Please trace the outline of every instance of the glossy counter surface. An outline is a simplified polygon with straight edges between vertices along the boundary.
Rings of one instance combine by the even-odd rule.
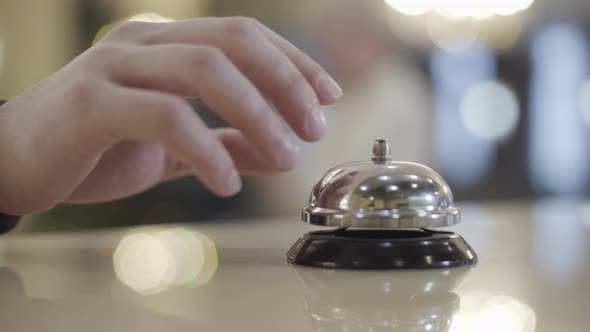
[[[0,239],[0,331],[11,331],[245,331],[589,331],[590,324],[590,205],[575,201],[548,200],[529,203],[459,204],[463,211],[463,223],[450,228],[464,237],[479,254],[479,264],[472,269],[416,271],[339,271],[287,266],[284,255],[300,235],[316,228],[297,221],[299,217],[191,225],[187,224],[83,233],[53,234],[10,234]]]

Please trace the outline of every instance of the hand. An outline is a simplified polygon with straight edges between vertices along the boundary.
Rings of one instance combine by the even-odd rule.
[[[44,211],[63,201],[85,202],[109,200],[137,193],[165,180],[194,173],[213,193],[222,196],[234,195],[242,188],[239,174],[249,174],[281,171],[293,168],[300,154],[289,128],[305,141],[317,141],[325,133],[326,125],[320,105],[333,103],[341,94],[340,89],[322,68],[290,43],[255,20],[247,18],[203,18],[169,23],[126,22],[117,26],[92,47],[56,73],[11,100],[0,108],[0,211],[13,214],[24,214]],[[213,130],[205,126],[186,101],[187,96],[200,98],[233,128]],[[276,107],[277,113],[269,106],[269,102]]]

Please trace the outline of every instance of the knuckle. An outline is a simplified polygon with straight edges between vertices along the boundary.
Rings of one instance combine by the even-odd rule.
[[[102,43],[96,45],[89,49],[87,56],[87,60],[88,60],[94,64],[98,61],[102,61],[113,58],[121,53],[123,49],[121,46],[111,43]]]
[[[273,116],[274,115],[270,109],[269,105],[260,98],[253,96],[245,96],[241,98],[243,107],[247,113],[251,123],[256,126],[265,128],[269,126]]]
[[[197,67],[209,68],[218,66],[224,56],[222,51],[218,49],[219,48],[208,46],[195,47],[195,52],[192,52],[189,61],[191,62],[188,64]]]
[[[308,55],[300,50],[296,48],[293,51],[289,52],[289,56],[294,64],[297,64],[298,67],[304,68],[304,71],[308,73],[313,77],[318,77],[322,75],[328,75],[328,73],[313,59]]]
[[[121,23],[120,23],[113,27],[105,37],[106,39],[110,38],[127,37],[138,33],[144,30],[148,26],[152,24],[148,22],[138,21],[126,21]]]
[[[298,64],[303,64],[309,66],[310,66],[311,70],[318,73],[319,74],[323,72],[322,68],[311,58],[305,53],[295,47],[292,47],[295,49],[290,52],[289,51],[289,56],[292,60],[293,63]]]
[[[98,78],[91,75],[86,75],[78,78],[71,83],[67,93],[70,103],[76,108],[82,108],[86,105],[90,105],[94,100],[97,94],[101,84],[101,80]]]
[[[237,38],[241,39],[250,37],[258,33],[256,26],[257,23],[258,22],[251,18],[247,17],[236,16],[238,17],[232,17],[227,19],[225,33],[231,38]]]
[[[294,97],[298,97],[298,100],[302,100],[297,104],[304,109],[302,110],[307,114],[313,111],[319,104],[318,98],[315,92],[303,74],[296,70],[290,70],[283,75],[282,84],[277,92],[278,97],[284,97],[290,94]]]
[[[303,89],[307,87],[308,83],[304,76],[299,72],[295,70],[290,70],[286,73],[285,73],[283,81],[284,81],[284,88],[288,91],[295,91],[298,89]]]
[[[280,171],[286,171],[292,169],[296,164],[296,159],[291,157],[285,158],[290,151],[285,150],[282,148],[280,149],[275,149],[271,152],[272,154],[272,161],[274,168]],[[280,134],[274,136],[269,140],[270,146],[279,147],[284,146],[284,141],[291,139],[287,136],[291,135],[285,131],[287,130],[281,131],[277,130]]]
[[[222,51],[217,48],[213,47],[209,47],[199,47],[197,52],[194,52],[193,55],[190,59],[190,65],[194,68],[199,68],[199,70],[203,70],[209,73],[215,73],[220,71],[225,61],[225,56]]]
[[[252,27],[256,27],[259,23],[260,25],[259,21],[254,18],[250,17],[241,16],[237,16],[233,18],[236,18],[252,26]]]
[[[305,112],[311,112],[319,103],[317,96],[307,80],[299,71],[291,70],[283,76],[283,83],[278,92],[280,98],[290,94],[294,97],[297,96],[302,101],[308,101],[306,102],[301,102],[299,106],[303,107]]]
[[[291,52],[290,57],[291,57],[293,62],[296,63],[303,63],[308,62],[309,59],[307,55],[304,53],[298,50],[295,52]]]
[[[164,97],[159,101],[159,105],[157,107],[157,119],[156,119],[158,128],[163,131],[177,131],[182,125],[184,121],[186,109],[186,105],[184,101],[180,99],[172,97]]]

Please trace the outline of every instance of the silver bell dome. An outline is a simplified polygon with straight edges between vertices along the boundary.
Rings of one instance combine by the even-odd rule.
[[[408,162],[392,161],[389,152],[390,148],[387,140],[375,140],[372,161],[346,163],[331,169],[315,184],[310,195],[308,206],[302,210],[302,220],[313,225],[340,227],[378,228],[421,228],[451,226],[460,222],[460,211],[454,204],[453,195],[446,181],[432,169],[420,164]]]

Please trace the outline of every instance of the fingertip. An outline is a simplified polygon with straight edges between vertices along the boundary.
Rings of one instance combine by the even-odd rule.
[[[332,98],[327,98],[322,96],[318,96],[320,97],[319,100],[321,105],[326,106],[330,106],[335,104],[337,100]]]
[[[235,195],[241,191],[242,187],[242,181],[240,176],[237,170],[233,169],[223,183],[219,185],[212,188],[213,193],[221,197],[230,197]]]
[[[234,195],[241,191],[242,187],[242,181],[240,176],[237,170],[233,169],[228,177],[227,184],[227,188],[228,192],[230,195]]]
[[[340,97],[339,98],[335,98],[331,97],[321,94],[318,93],[317,96],[318,96],[319,104],[323,106],[330,106],[336,104]]]
[[[315,85],[316,89],[324,102],[332,103],[336,100],[341,97],[343,93],[341,87],[337,84],[335,80],[331,78],[328,74],[321,74],[318,78]]]

